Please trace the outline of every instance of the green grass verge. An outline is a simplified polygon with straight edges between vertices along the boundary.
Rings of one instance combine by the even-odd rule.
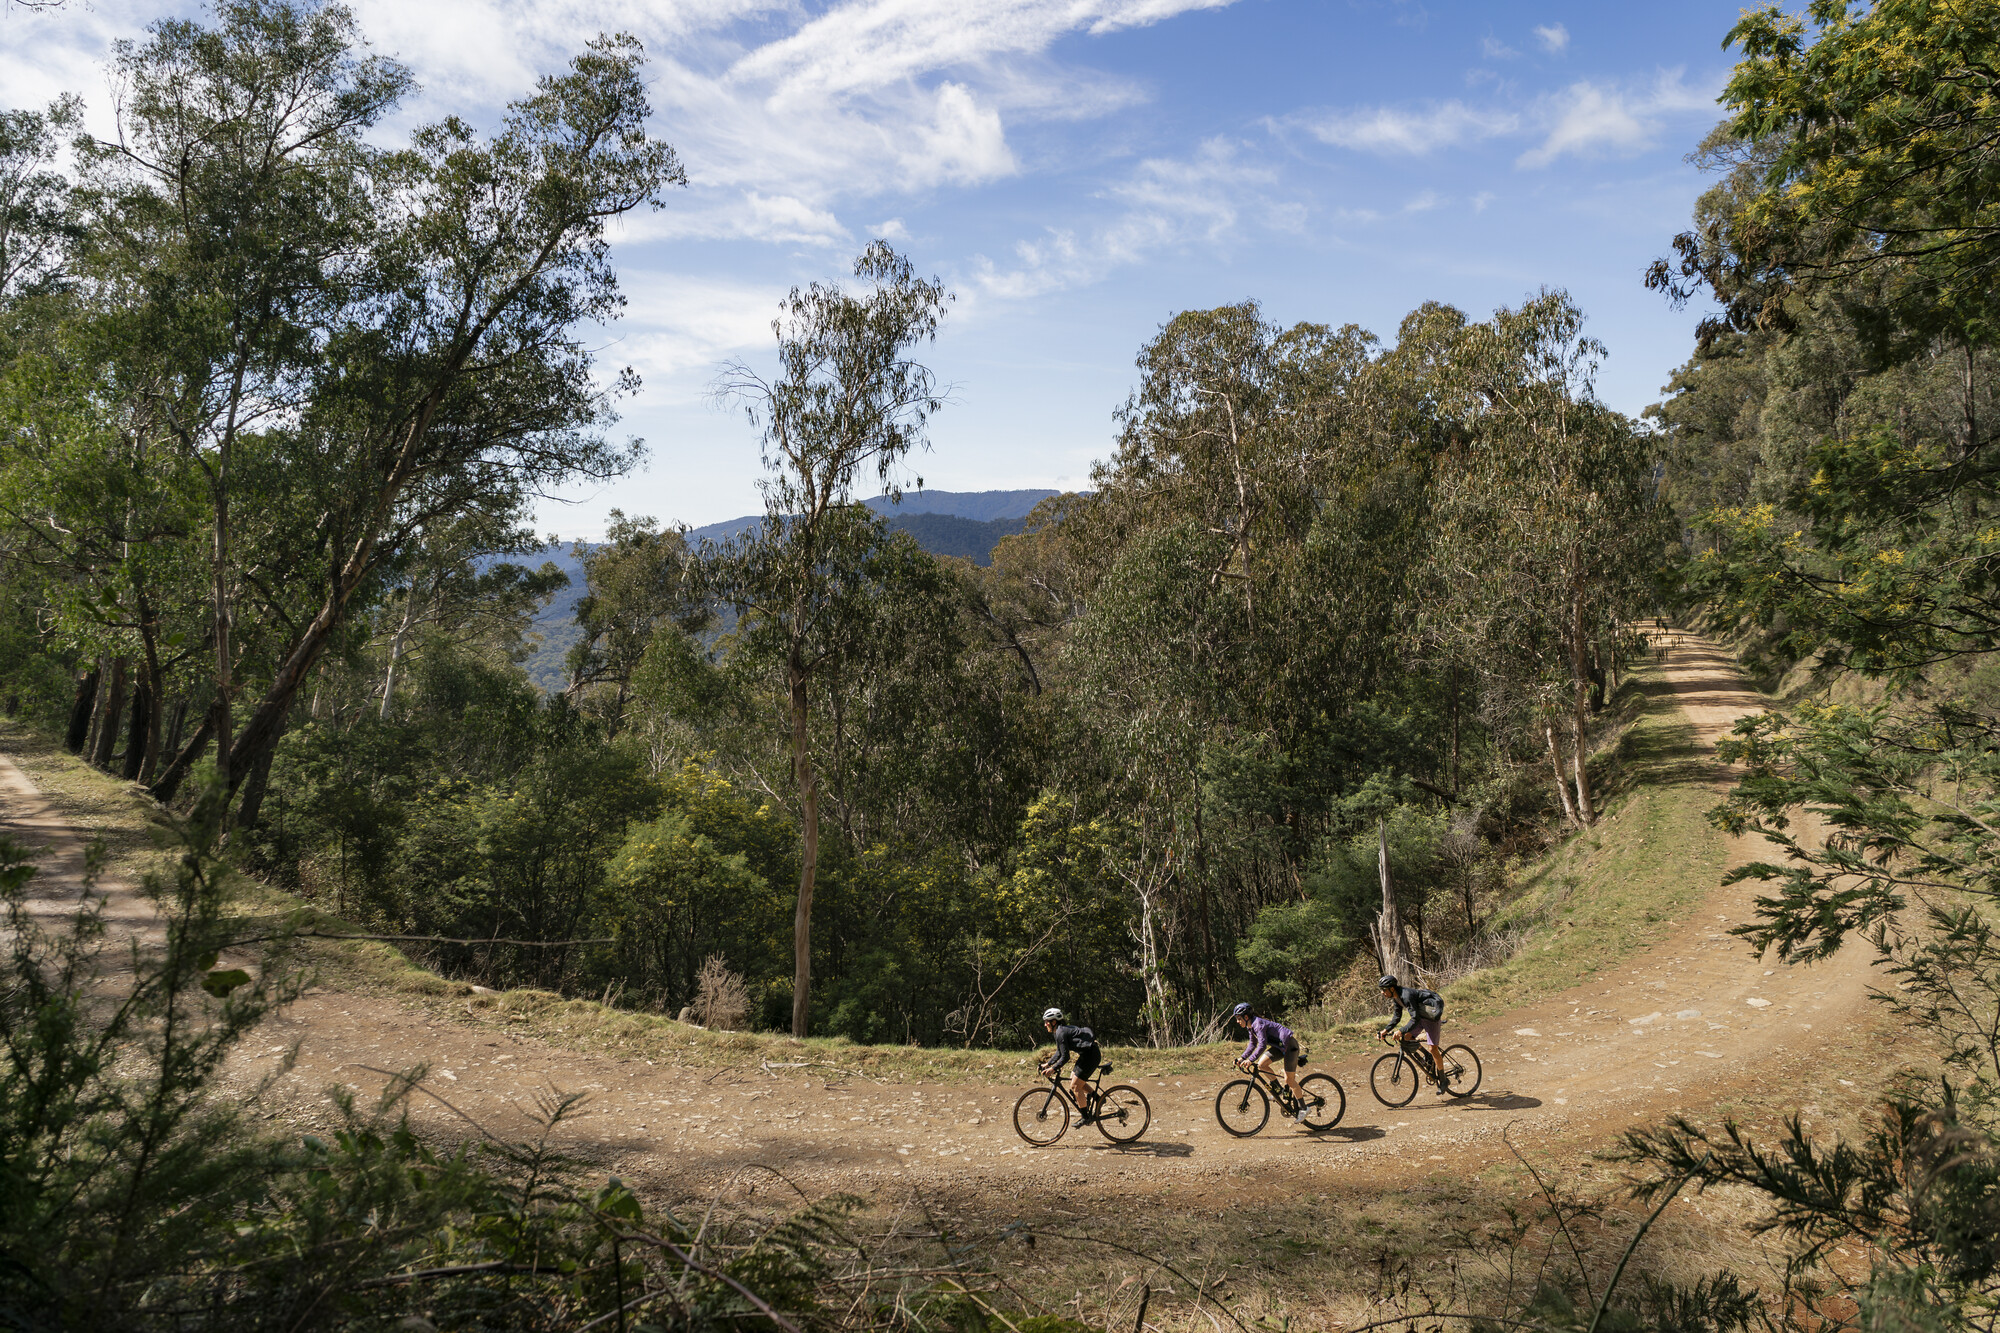
[[[1634,718],[1598,757],[1603,798],[1598,825],[1570,837],[1518,877],[1523,892],[1495,920],[1495,928],[1528,927],[1530,935],[1513,958],[1446,988],[1453,1017],[1473,1022],[1538,1002],[1583,983],[1661,941],[1719,885],[1730,864],[1726,837],[1706,819],[1720,797],[1714,784],[1720,770],[1711,755],[1696,744],[1693,732],[1657,669],[1635,679],[1643,700]]]

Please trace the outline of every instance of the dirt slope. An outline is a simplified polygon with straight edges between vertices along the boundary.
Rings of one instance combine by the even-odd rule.
[[[1671,1110],[1703,1115],[1775,1094],[1817,1116],[1821,1102],[1855,1104],[1883,1045],[1868,1005],[1869,964],[1859,950],[1808,970],[1755,959],[1725,930],[1750,915],[1751,891],[1716,888],[1670,938],[1584,987],[1476,1027],[1447,1026],[1447,1040],[1471,1042],[1485,1058],[1485,1085],[1474,1099],[1452,1104],[1425,1090],[1410,1107],[1390,1111],[1369,1095],[1366,1072],[1380,1047],[1327,1051],[1314,1064],[1338,1075],[1349,1098],[1338,1128],[1312,1136],[1276,1119],[1254,1140],[1229,1139],[1216,1125],[1212,1100],[1227,1071],[1208,1077],[1152,1076],[1142,1067],[1120,1068],[1112,1082],[1134,1081],[1152,1101],[1153,1127],[1141,1142],[1120,1150],[1083,1128],[1049,1149],[1031,1150],[1013,1134],[1007,1113],[1023,1084],[886,1085],[812,1070],[776,1076],[761,1069],[695,1071],[566,1050],[393,999],[320,989],[271,1022],[232,1073],[246,1089],[297,1046],[296,1066],[267,1093],[266,1114],[306,1124],[325,1118],[322,1090],[338,1083],[372,1097],[388,1072],[427,1062],[438,1100],[419,1098],[417,1118],[441,1134],[464,1136],[467,1118],[506,1138],[533,1133],[536,1101],[554,1091],[590,1093],[586,1110],[559,1133],[574,1154],[670,1198],[702,1189],[754,1162],[780,1167],[807,1188],[878,1195],[919,1182],[935,1193],[1012,1197],[1057,1187],[1081,1203],[1246,1188],[1309,1177],[1322,1187],[1407,1182],[1436,1173],[1462,1178],[1508,1153],[1500,1135],[1512,1123],[1515,1143],[1578,1151]],[[1667,647],[1665,678],[1707,746],[1761,703],[1717,646],[1678,635]],[[0,758],[0,829],[54,853],[38,883],[53,910],[76,896],[77,844],[17,766]],[[126,888],[113,894],[118,929],[143,929],[150,906]],[[1732,848],[1732,863],[1762,854],[1748,843]]]

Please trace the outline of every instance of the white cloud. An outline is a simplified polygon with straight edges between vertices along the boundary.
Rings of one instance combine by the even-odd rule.
[[[1481,39],[1480,47],[1482,55],[1488,59],[1510,59],[1518,57],[1519,52],[1492,36],[1486,36]]]
[[[1272,169],[1242,160],[1238,145],[1221,137],[1208,140],[1188,159],[1158,158],[1141,161],[1126,178],[1106,189],[1104,197],[1122,206],[1118,213],[1083,234],[1072,228],[1051,228],[1041,240],[1016,243],[1013,266],[1004,269],[982,258],[971,277],[980,293],[999,298],[1021,298],[1095,281],[1114,267],[1140,262],[1161,251],[1195,243],[1220,244],[1238,234],[1246,210],[1259,227],[1296,232],[1304,226],[1303,208],[1295,202],[1270,197],[1278,176]]]
[[[1663,119],[1671,114],[1702,111],[1714,114],[1715,89],[1694,89],[1685,84],[1679,69],[1659,73],[1649,84],[1634,87],[1580,81],[1538,103],[1535,120],[1547,129],[1542,143],[1517,157],[1517,166],[1543,168],[1565,154],[1592,155],[1603,152],[1632,153],[1651,147],[1661,129]]]
[[[1562,156],[1639,152],[1654,145],[1668,118],[1697,111],[1712,115],[1719,82],[1707,87],[1689,86],[1681,69],[1661,71],[1649,80],[1624,82],[1579,81],[1516,110],[1500,107],[1476,107],[1455,99],[1416,108],[1382,107],[1303,113],[1270,124],[1277,128],[1297,125],[1329,145],[1390,156],[1422,156],[1441,149],[1464,147],[1495,138],[1536,134],[1542,141],[1516,157],[1517,167],[1543,168]]]
[[[1562,54],[1569,44],[1570,34],[1562,23],[1558,22],[1547,26],[1536,26],[1533,30],[1536,37],[1546,51],[1553,54]]]
[[[656,125],[688,164],[691,184],[669,207],[679,218],[641,229],[645,234],[720,236],[778,243],[828,243],[848,234],[834,214],[853,201],[993,182],[1022,170],[1007,136],[1016,123],[1097,118],[1145,99],[1144,85],[1056,60],[1050,51],[1062,39],[1141,27],[1233,0],[835,0],[807,7],[794,0],[556,0],[530,5],[510,0],[351,0],[374,50],[409,63],[422,86],[389,133],[450,111],[486,127],[542,73],[559,68],[590,33],[631,31],[648,45]],[[160,11],[158,0],[97,0],[48,12],[10,13],[8,40],[0,45],[0,83],[23,105],[75,87],[91,95],[94,128],[105,131],[102,63],[113,38],[137,36]]]
[[[901,217],[896,217],[871,225],[868,229],[869,236],[895,242],[908,242],[911,234]]]
[[[932,123],[918,129],[917,139],[922,151],[902,154],[908,183],[919,189],[938,180],[958,184],[972,184],[1013,174],[1017,168],[1013,155],[1006,143],[999,112],[978,106],[968,88],[949,81],[938,88]]]
[[[680,273],[629,269],[621,270],[620,285],[630,299],[631,313],[620,325],[621,338],[604,352],[606,362],[632,365],[647,379],[649,400],[693,401],[703,396],[718,364],[727,357],[765,348],[772,343],[771,323],[786,292],[783,288]]]
[[[1478,110],[1454,99],[1413,111],[1387,107],[1309,118],[1302,122],[1307,131],[1327,144],[1383,154],[1423,155],[1441,148],[1454,147],[1512,133],[1520,126],[1518,116],[1501,110]]]
[[[1425,212],[1433,210],[1445,202],[1435,191],[1426,189],[1405,203],[1401,211],[1406,214]]]
[[[1488,205],[1497,197],[1492,191],[1481,191],[1473,196],[1470,201],[1474,214],[1483,213]]]

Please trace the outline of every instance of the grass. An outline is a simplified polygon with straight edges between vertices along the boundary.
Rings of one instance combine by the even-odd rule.
[[[1649,669],[1633,682],[1641,698],[1634,717],[1598,757],[1604,797],[1597,825],[1568,839],[1518,877],[1523,890],[1492,925],[1532,925],[1528,941],[1511,960],[1461,980],[1446,990],[1455,1018],[1474,1021],[1541,1001],[1584,982],[1661,941],[1720,883],[1730,864],[1727,840],[1706,818],[1718,800],[1716,764],[1703,753],[1659,671]]]

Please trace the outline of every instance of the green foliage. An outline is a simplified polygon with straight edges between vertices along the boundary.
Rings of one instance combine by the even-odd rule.
[[[705,958],[721,954],[740,970],[760,978],[782,969],[783,954],[772,947],[788,925],[793,834],[790,823],[764,806],[752,806],[725,781],[690,762],[663,785],[664,811],[657,818],[631,823],[620,850],[610,860],[597,918],[616,941],[601,967],[639,996],[655,996],[662,1011],[675,1012],[695,998],[697,974]]]

